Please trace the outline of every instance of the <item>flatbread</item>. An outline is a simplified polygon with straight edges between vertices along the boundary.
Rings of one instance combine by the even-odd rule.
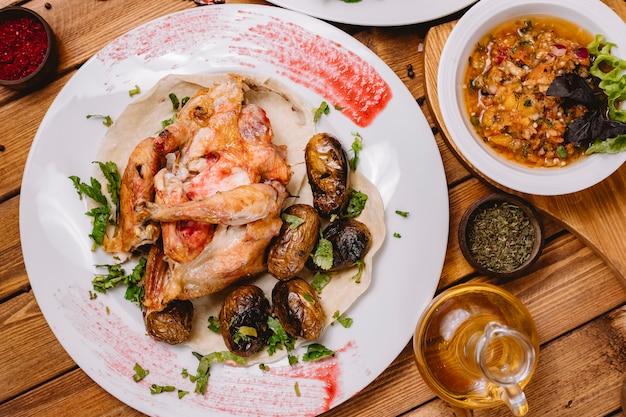
[[[250,88],[245,94],[245,99],[262,107],[270,120],[274,134],[274,144],[287,147],[287,162],[294,172],[287,188],[291,196],[287,200],[286,205],[301,203],[312,204],[312,193],[306,177],[306,168],[304,160],[304,150],[308,141],[315,133],[315,125],[312,119],[312,106],[308,106],[287,87],[273,79],[243,75],[244,81]],[[158,134],[161,128],[161,122],[172,117],[173,112],[169,94],[174,93],[180,98],[193,95],[199,90],[228,79],[229,74],[213,75],[169,75],[158,82],[151,90],[128,106],[109,129],[97,154],[97,161],[115,161],[120,172],[124,171],[129,156],[136,145],[145,138]],[[357,272],[357,267],[331,273],[331,281],[319,295],[327,317],[326,326],[334,321],[333,313],[344,314],[349,308],[367,289],[371,282],[373,259],[385,239],[384,208],[381,196],[375,186],[357,171],[350,173],[349,186],[366,194],[368,198],[365,209],[357,219],[367,225],[372,235],[372,244],[364,260],[365,266],[359,283],[353,278]],[[195,308],[191,337],[184,343],[196,351],[204,354],[228,350],[221,335],[208,329],[208,318],[212,316],[218,317],[226,291],[192,300]],[[269,363],[283,358],[288,353],[284,350],[280,350],[270,357],[265,350],[247,358],[247,364]],[[277,279],[266,273],[246,282],[260,287],[269,298]],[[310,281],[314,274],[305,269],[299,276]],[[101,173],[95,169],[93,177],[101,177]]]

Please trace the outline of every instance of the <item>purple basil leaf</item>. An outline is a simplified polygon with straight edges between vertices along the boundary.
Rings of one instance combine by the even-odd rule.
[[[563,106],[566,107],[571,106],[571,103],[578,104],[582,104],[589,108],[594,108],[599,105],[599,101],[595,95],[593,90],[583,78],[573,73],[566,73],[555,78],[547,90],[546,95],[559,97],[565,99]]]
[[[626,133],[626,123],[618,121],[607,119],[599,110],[595,109],[576,119],[567,127],[564,136],[565,143],[574,143],[578,145],[590,143],[595,140],[602,140],[615,137]]]

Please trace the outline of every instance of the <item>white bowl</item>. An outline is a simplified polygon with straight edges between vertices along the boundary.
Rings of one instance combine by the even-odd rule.
[[[462,17],[452,31],[443,49],[438,72],[438,98],[444,123],[448,131],[451,144],[473,168],[486,177],[507,188],[524,193],[538,195],[559,195],[577,192],[597,184],[618,169],[626,159],[626,153],[612,154],[592,154],[569,166],[558,168],[530,168],[508,161],[492,152],[476,134],[466,114],[463,97],[462,82],[468,58],[476,43],[493,28],[504,22],[520,17],[552,16],[572,22],[594,34],[603,34],[608,41],[615,43],[626,51],[626,23],[600,0],[520,0],[514,1],[492,0],[481,0]],[[618,48],[613,48],[611,53],[623,57]]]

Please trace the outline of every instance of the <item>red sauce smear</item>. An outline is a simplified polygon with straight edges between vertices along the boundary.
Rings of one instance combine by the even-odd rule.
[[[275,67],[275,72],[320,95],[331,105],[341,109],[342,113],[360,127],[367,127],[384,110],[392,97],[391,88],[372,65],[363,58],[335,41],[316,34],[296,24],[283,21],[278,18],[267,18],[258,12],[240,10],[234,15],[215,7],[196,9],[191,13],[173,15],[139,28],[119,38],[100,52],[98,58],[110,64],[118,63],[131,57],[140,57],[147,62],[171,53],[186,55],[226,67],[238,66],[254,68],[260,63],[268,63]],[[225,45],[232,53],[217,50],[217,55],[212,54],[214,43],[217,49]],[[171,68],[175,69],[180,62],[174,60]]]
[[[25,77],[36,71],[43,61],[48,47],[48,40],[45,28],[41,23],[29,17],[21,17],[17,18],[10,18],[0,21],[0,79],[7,80],[17,80]]]
[[[253,42],[257,47],[252,48],[233,46],[241,55],[248,56],[270,63],[281,69],[283,75],[295,82],[311,89],[332,102],[330,104],[338,108],[356,124],[362,127],[368,126],[385,107],[392,97],[391,88],[372,66],[358,55],[344,48],[340,44],[307,31],[296,24],[277,21],[252,27],[242,35],[240,39]]]

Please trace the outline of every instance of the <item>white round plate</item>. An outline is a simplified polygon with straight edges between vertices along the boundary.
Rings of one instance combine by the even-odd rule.
[[[449,132],[449,139],[470,165],[485,176],[510,189],[529,194],[540,195],[559,195],[577,192],[592,186],[603,180],[619,168],[626,159],[626,153],[614,154],[593,154],[565,168],[528,168],[505,160],[491,151],[475,133],[465,111],[462,93],[462,80],[468,58],[476,43],[492,28],[508,20],[523,16],[552,16],[572,22],[594,34],[604,34],[609,42],[626,43],[626,23],[607,6],[599,0],[519,0],[511,3],[498,0],[481,0],[462,17],[452,31],[443,49],[438,73],[438,97],[443,120]],[[619,50],[614,47],[613,52],[619,56]]]
[[[329,21],[356,25],[371,26],[398,26],[426,22],[449,15],[462,9],[477,1],[475,0],[446,0],[442,1],[420,0],[364,0],[354,3],[347,3],[342,0],[269,0],[271,3]]]
[[[37,301],[56,337],[80,367],[108,392],[145,414],[164,416],[234,416],[317,415],[354,396],[380,374],[408,343],[420,314],[433,296],[442,270],[448,235],[448,195],[442,162],[431,130],[413,97],[392,70],[363,45],[329,24],[298,13],[270,6],[225,5],[196,8],[154,20],[116,39],[82,66],[57,96],[41,124],[28,158],[21,188],[20,227],[25,264]],[[318,130],[333,133],[349,149],[356,131],[365,141],[358,168],[379,188],[386,206],[387,238],[375,260],[372,285],[345,314],[354,319],[353,327],[331,326],[319,342],[338,352],[332,359],[290,367],[285,360],[273,364],[267,373],[256,367],[213,365],[206,395],[193,394],[194,384],[180,376],[184,367],[194,375],[198,362],[187,347],[159,344],[146,335],[139,308],[123,299],[122,288],[90,299],[91,281],[96,271],[94,264],[114,263],[106,254],[92,251],[88,234],[91,230],[86,203],[80,200],[68,176],[75,175],[88,182],[99,143],[107,129],[97,119],[86,119],[87,114],[110,115],[114,120],[133,99],[128,93],[138,85],[144,92],[169,73],[222,73],[227,72],[257,73],[275,77],[298,93],[312,109],[325,100],[330,104],[351,100],[343,112],[333,111],[318,123]],[[192,393],[179,400],[175,392],[151,396],[150,384],[169,385]],[[133,379],[135,363],[151,373],[137,384]],[[406,218],[394,213],[398,210],[411,212]]]

